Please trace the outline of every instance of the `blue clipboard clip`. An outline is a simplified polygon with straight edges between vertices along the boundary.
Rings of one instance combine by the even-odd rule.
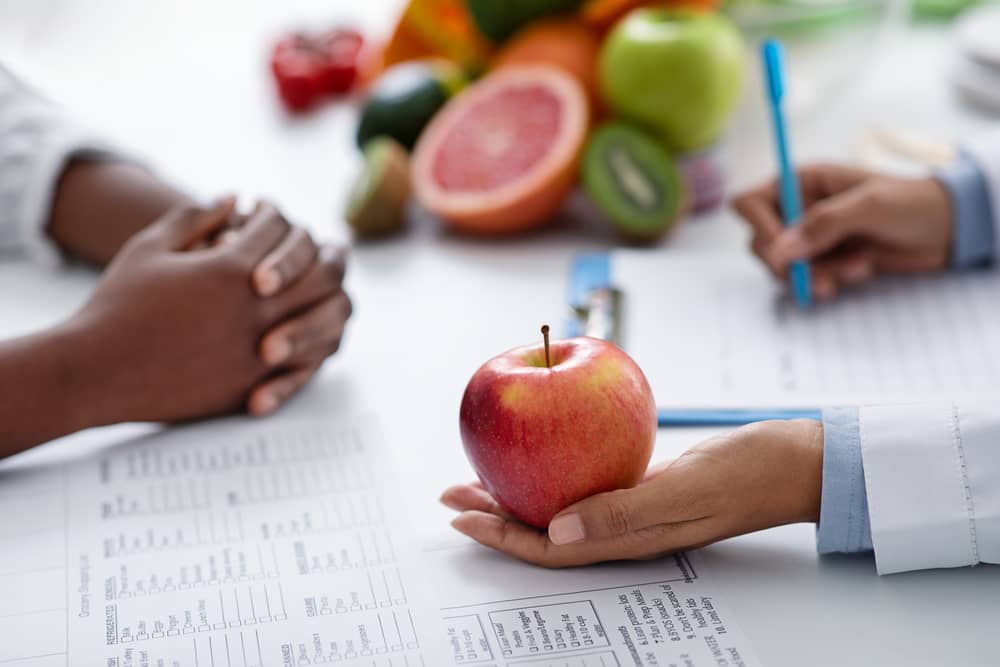
[[[587,336],[604,339],[622,347],[625,294],[613,284],[611,255],[607,253],[587,253],[576,256],[571,265],[569,294],[570,316],[566,328],[569,336]],[[678,427],[734,427],[760,421],[801,419],[799,418],[822,419],[821,409],[759,408],[735,409],[705,408],[662,408],[657,411],[659,428]]]
[[[589,253],[580,255],[574,259],[571,274],[569,302],[571,311],[567,329],[570,336],[586,336],[607,340],[622,347],[622,316],[624,305],[624,294],[611,283],[611,259],[608,253]]]

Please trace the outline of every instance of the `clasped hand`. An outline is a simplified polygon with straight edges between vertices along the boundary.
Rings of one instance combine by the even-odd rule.
[[[175,209],[131,239],[116,256],[88,304],[68,323],[101,384],[88,390],[87,415],[80,420],[84,426],[130,421],[176,422],[245,409],[257,415],[272,412],[310,379],[326,358],[338,348],[352,306],[342,287],[346,255],[333,247],[317,246],[306,231],[288,224],[271,205],[261,204],[247,217],[237,215],[232,198],[208,208],[184,207]]]

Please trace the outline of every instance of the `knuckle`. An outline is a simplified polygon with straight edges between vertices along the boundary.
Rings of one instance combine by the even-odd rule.
[[[291,244],[287,252],[283,253],[274,264],[274,268],[285,280],[300,274],[313,260],[315,247],[311,237],[306,231],[295,226],[289,233],[291,237]]]
[[[835,225],[838,217],[834,211],[829,208],[821,208],[817,210],[812,218],[814,227],[826,228]]]
[[[291,231],[291,225],[279,214],[275,212],[268,220],[268,224],[273,226],[284,235],[288,235]]]
[[[864,205],[873,209],[877,209],[891,203],[892,195],[890,186],[886,181],[879,179],[873,179],[867,183],[863,190],[861,199]]]
[[[160,235],[160,231],[153,227],[149,227],[134,235],[126,241],[121,250],[121,254],[143,251],[151,247],[155,241]]]
[[[297,251],[304,254],[310,254],[315,250],[316,246],[315,242],[311,234],[304,228],[296,225],[291,227],[290,235],[291,233],[295,242]]]
[[[734,197],[731,201],[731,205],[734,210],[743,217],[747,217],[747,206],[751,196],[748,192]]]
[[[272,226],[283,229],[287,232],[290,225],[273,205],[265,202],[261,204],[260,208],[255,216],[258,224],[265,226]]]
[[[178,204],[171,208],[168,214],[176,220],[189,220],[200,214],[204,213],[204,209],[196,204],[188,202]]]
[[[604,507],[603,516],[604,527],[611,536],[619,536],[624,535],[630,532],[632,524],[632,518],[629,506],[620,498],[613,492]]]
[[[564,568],[568,566],[566,555],[548,539],[541,542],[540,552],[536,558],[531,559],[540,566],[552,569],[557,569]]]
[[[302,348],[305,341],[306,335],[301,321],[297,320],[291,320],[280,326],[273,335],[278,338],[283,339],[290,345],[292,354],[294,354]]]

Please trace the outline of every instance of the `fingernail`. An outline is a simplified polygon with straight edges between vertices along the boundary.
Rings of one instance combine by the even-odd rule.
[[[273,268],[267,268],[257,272],[257,283],[258,289],[263,296],[269,296],[277,292],[281,285],[281,277],[277,270]]]
[[[575,513],[557,517],[549,524],[548,533],[551,542],[556,545],[566,545],[582,541],[585,537],[585,531],[584,526],[579,514]]]
[[[264,350],[264,359],[266,363],[273,365],[279,364],[286,360],[292,353],[292,347],[289,341],[284,338],[278,338],[268,342]]]
[[[264,415],[269,414],[277,408],[278,404],[277,398],[272,393],[261,393],[256,400],[256,406],[258,414]]]

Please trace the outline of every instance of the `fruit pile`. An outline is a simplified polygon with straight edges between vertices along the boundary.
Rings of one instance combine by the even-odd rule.
[[[531,230],[549,221],[576,187],[581,186],[594,206],[629,240],[644,241],[659,239],[687,210],[717,206],[724,186],[711,149],[729,120],[742,86],[745,48],[738,30],[716,10],[713,0],[410,0],[388,41],[358,66],[365,92],[357,138],[367,163],[352,192],[346,218],[360,236],[384,234],[403,228],[409,196],[454,229],[491,236]]]

